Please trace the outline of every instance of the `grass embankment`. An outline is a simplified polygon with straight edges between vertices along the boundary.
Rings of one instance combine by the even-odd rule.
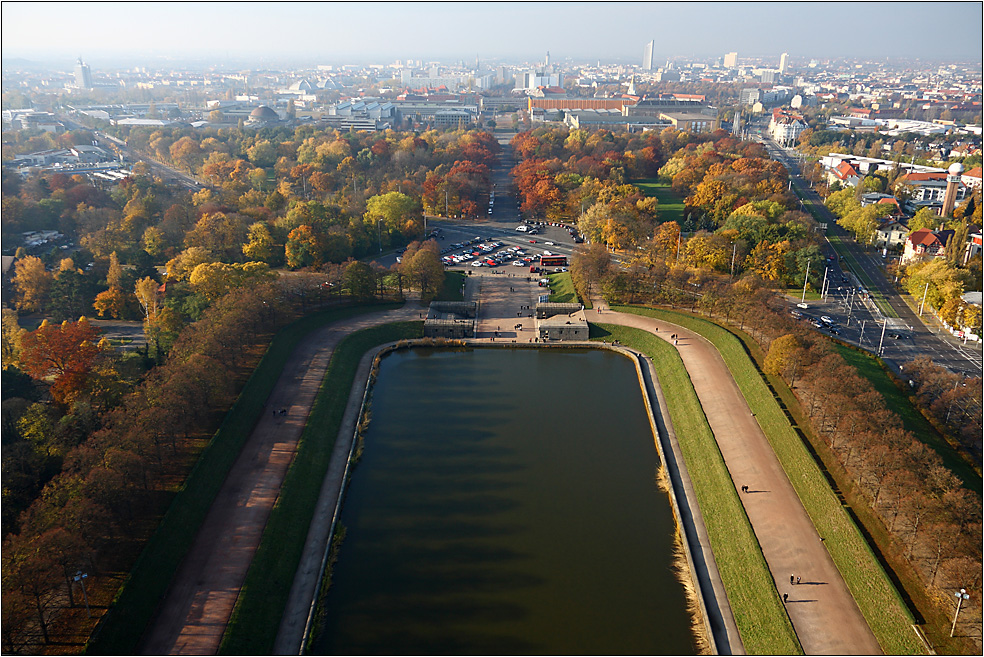
[[[693,483],[717,563],[744,646],[748,654],[801,654],[802,650],[781,602],[773,580],[687,373],[677,351],[664,341],[643,330],[613,325],[601,324],[591,326],[593,339],[612,339],[643,352],[653,360],[664,390],[669,413],[688,469],[692,474]]]
[[[570,272],[561,272],[547,275],[550,281],[549,287],[550,291],[549,301],[553,303],[580,303]]]
[[[691,329],[711,341],[722,355],[813,522],[869,625],[886,654],[921,654],[925,651],[911,628],[914,620],[889,577],[882,567],[858,528],[834,493],[814,459],[788,420],[775,397],[749,357],[740,340],[726,329],[708,321],[672,311],[631,307],[617,307],[619,311],[655,317]]]
[[[423,322],[398,322],[365,329],[346,337],[338,346],[333,354],[291,464],[251,565],[220,647],[220,654],[272,654],[277,633],[339,429],[360,359],[372,347],[389,342],[422,337]]]
[[[135,654],[142,635],[165,594],[178,567],[190,546],[215,497],[264,408],[264,403],[275,385],[288,358],[300,341],[310,332],[329,323],[364,313],[398,307],[398,303],[325,310],[302,318],[278,332],[212,439],[202,452],[154,534],[148,542],[116,597],[112,607],[87,645],[87,652],[94,654]]]
[[[677,194],[668,183],[662,182],[658,179],[644,179],[630,182],[640,189],[646,196],[657,197],[658,203],[659,222],[675,221],[681,226],[684,221],[684,199]]]
[[[980,492],[982,487],[982,478],[980,473],[951,445],[947,441],[915,406],[884,369],[878,358],[866,352],[834,342],[835,349],[858,373],[869,381],[875,389],[884,399],[887,407],[893,410],[901,419],[905,429],[915,435],[941,457],[944,465],[959,477],[968,490]]]

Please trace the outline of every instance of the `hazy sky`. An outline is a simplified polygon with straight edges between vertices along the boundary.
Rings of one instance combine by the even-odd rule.
[[[737,51],[741,57],[775,57],[788,51],[794,59],[814,57],[913,58],[980,62],[982,49],[982,4],[978,2],[474,2],[456,3],[286,2],[2,2],[2,56],[50,61],[81,55],[95,66],[121,56],[136,65],[145,54],[206,58],[218,63],[226,58],[274,60],[299,58],[312,63],[363,62],[388,63],[396,59],[432,59],[541,60],[547,50],[553,59],[641,61],[645,43],[655,38],[659,59],[675,55],[706,57]]]

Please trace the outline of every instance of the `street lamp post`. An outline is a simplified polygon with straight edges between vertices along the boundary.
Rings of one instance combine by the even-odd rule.
[[[954,636],[955,628],[960,610],[963,602],[969,599],[969,594],[962,588],[954,594],[958,601],[958,602],[950,634],[951,639]]]
[[[859,335],[858,346],[860,347],[862,343],[863,337],[863,333],[865,325],[866,320],[861,320],[860,332]]]
[[[925,303],[928,292],[929,281],[927,282],[924,290],[924,294],[922,300],[920,304],[919,314],[920,318],[922,316]]]
[[[91,613],[88,600],[86,588],[84,582],[88,575],[80,570],[76,574],[73,579],[81,585],[85,605],[88,617],[91,618]]]
[[[883,327],[876,355],[881,356],[883,352],[883,347],[885,334],[887,326],[887,319],[885,319],[883,323]]]
[[[801,303],[805,303],[805,296],[808,283],[811,262],[809,259],[808,262],[804,284],[801,300]]]
[[[381,253],[382,249],[381,248],[381,219],[377,219],[377,232],[379,252]]]

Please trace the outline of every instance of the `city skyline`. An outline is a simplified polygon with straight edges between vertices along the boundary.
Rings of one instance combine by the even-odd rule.
[[[3,59],[51,62],[81,55],[94,66],[108,65],[123,58],[207,59],[217,64],[237,60],[313,63],[337,61],[384,63],[406,59],[538,61],[550,50],[553,61],[598,59],[638,65],[648,42],[655,41],[654,60],[680,57],[710,58],[737,50],[740,58],[776,58],[788,51],[791,58],[923,59],[931,61],[980,61],[982,3],[958,2],[851,3],[849,15],[841,2],[737,3],[705,2],[677,3],[580,3],[566,6],[555,2],[419,3],[343,3],[77,2],[67,3],[5,2],[3,6]]]

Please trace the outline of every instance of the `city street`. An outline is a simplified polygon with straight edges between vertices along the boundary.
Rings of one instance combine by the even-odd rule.
[[[789,172],[792,185],[806,207],[822,223],[826,223],[827,247],[824,254],[834,258],[831,275],[839,282],[845,273],[850,281],[831,286],[835,292],[837,285],[865,288],[881,298],[886,306],[883,313],[873,300],[855,300],[850,326],[846,321],[847,309],[844,305],[843,321],[837,320],[843,331],[841,338],[855,345],[863,337],[862,347],[874,352],[877,348],[882,324],[887,321],[887,334],[894,332],[902,336],[899,340],[886,337],[883,357],[899,365],[920,355],[929,356],[936,363],[956,372],[975,377],[982,377],[982,344],[969,342],[965,344],[930,319],[931,329],[908,305],[886,275],[879,257],[868,252],[836,223],[836,218],[824,205],[816,191],[802,178],[795,150],[782,148],[763,135],[762,142],[772,158],[782,163]],[[860,334],[860,321],[866,321],[864,335]],[[858,305],[863,305],[865,310],[857,311]]]

